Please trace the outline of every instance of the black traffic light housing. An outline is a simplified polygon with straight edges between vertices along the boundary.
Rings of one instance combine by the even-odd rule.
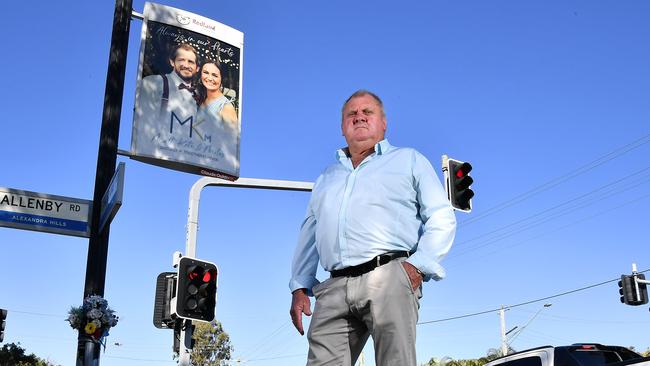
[[[472,169],[470,162],[464,162],[443,156],[443,169],[446,173],[446,188],[451,205],[455,209],[466,212],[470,212],[472,208],[471,200],[475,193],[470,188],[473,182],[472,176],[468,176]]]
[[[0,309],[0,342],[3,342],[4,338],[4,333],[6,321],[6,319],[8,311],[5,309]]]
[[[215,315],[217,280],[217,266],[213,263],[189,257],[182,257],[179,261],[178,266],[176,292],[175,298],[172,302],[172,311],[177,316],[181,318],[210,322],[214,319]]]
[[[625,304],[635,306],[642,305],[648,303],[648,297],[647,286],[645,282],[645,275],[636,273],[632,275],[621,275],[621,279],[618,283],[620,296],[620,301]],[[644,281],[642,282],[637,281],[637,279]]]
[[[171,315],[171,302],[176,293],[177,272],[163,272],[158,275],[156,283],[156,288],[154,308],[153,321],[155,327],[161,329],[170,329],[174,327],[174,320]]]

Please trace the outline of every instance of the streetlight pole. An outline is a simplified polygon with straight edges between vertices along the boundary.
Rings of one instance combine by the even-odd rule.
[[[117,149],[123,93],[132,5],[132,0],[116,0],[105,90],[104,105],[100,135],[92,212],[91,227],[88,250],[85,281],[84,298],[90,295],[104,295],[109,236],[109,221],[101,231],[100,228],[101,202],[116,169]],[[78,341],[76,365],[91,366],[99,365],[99,348],[95,342],[91,340],[80,331]]]
[[[198,227],[198,223],[200,196],[203,188],[210,186],[214,186],[259,189],[312,192],[313,182],[306,182],[249,178],[240,178],[236,181],[229,181],[217,178],[207,177],[202,177],[191,187],[189,201],[185,256],[196,257],[196,246]],[[180,332],[180,337],[179,358],[178,362],[179,366],[190,366],[190,360],[191,343],[192,331],[192,321],[186,319]]]

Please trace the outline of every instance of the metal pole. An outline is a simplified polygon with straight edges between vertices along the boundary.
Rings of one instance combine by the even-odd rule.
[[[217,178],[205,177],[198,180],[192,187],[190,191],[186,243],[186,256],[195,257],[196,247],[196,239],[198,228],[198,215],[200,195],[203,188],[209,186],[215,186],[245,188],[263,189],[301,191],[310,192],[313,187],[313,183],[309,182],[278,180],[247,178],[240,178],[236,181],[229,181]]]
[[[501,335],[501,348],[502,356],[504,356],[508,354],[508,350],[506,333],[505,316],[505,308],[502,306],[499,312],[500,317]]]
[[[94,294],[104,296],[109,234],[109,223],[107,223],[103,231],[99,230],[101,203],[102,196],[108,187],[115,170],[120,121],[128,45],[132,0],[116,0],[106,82],[104,102],[96,172],[89,244],[86,269],[84,297]],[[99,365],[99,348],[96,343],[88,342],[80,333],[77,352],[77,365],[91,366]],[[91,350],[85,350],[90,345],[92,349],[92,362],[81,356],[86,354]]]
[[[200,197],[203,188],[210,186],[217,186],[243,188],[264,189],[278,190],[301,191],[310,192],[313,187],[313,183],[309,182],[291,181],[248,178],[240,178],[234,182],[217,178],[205,177],[199,179],[192,187],[190,191],[189,201],[187,231],[186,236],[186,248],[185,255],[191,257],[196,257],[196,242],[198,227],[198,217]],[[179,366],[188,366],[190,362],[191,339],[192,333],[191,327],[182,327],[180,335]],[[185,324],[191,324],[191,321],[187,320]]]

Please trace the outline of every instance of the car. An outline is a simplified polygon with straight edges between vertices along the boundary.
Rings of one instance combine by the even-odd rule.
[[[567,346],[543,346],[514,353],[503,356],[487,363],[483,366],[605,366],[625,366],[629,365],[640,366],[650,366],[650,357],[644,357],[635,352],[620,346],[611,346],[594,343],[580,343]]]

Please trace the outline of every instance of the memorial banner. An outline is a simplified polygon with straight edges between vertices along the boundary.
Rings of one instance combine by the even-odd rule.
[[[170,7],[152,3],[145,4],[132,133],[131,158],[159,166],[191,173],[234,180],[239,177],[240,159],[243,33],[232,28],[205,17]]]

